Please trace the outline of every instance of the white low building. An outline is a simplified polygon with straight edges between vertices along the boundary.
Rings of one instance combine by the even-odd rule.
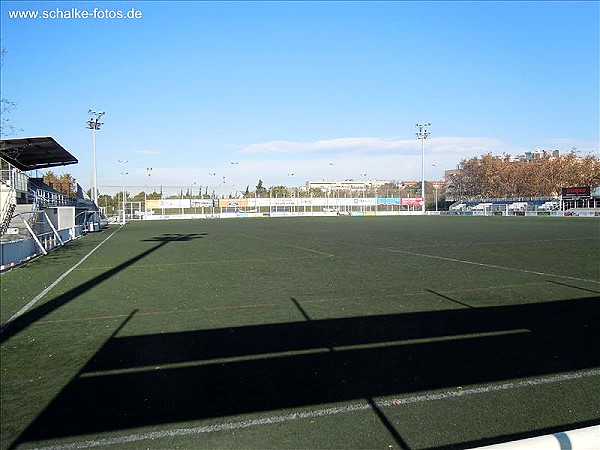
[[[319,189],[325,192],[340,191],[364,191],[378,188],[390,183],[395,183],[391,180],[320,180],[316,181],[308,181],[306,184],[307,189]]]

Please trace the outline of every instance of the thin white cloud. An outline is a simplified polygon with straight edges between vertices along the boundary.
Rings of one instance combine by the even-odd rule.
[[[397,152],[404,153],[414,153],[421,150],[421,144],[418,140],[396,139],[385,139],[374,137],[350,137],[346,138],[339,138],[309,142],[285,141],[274,141],[252,144],[242,148],[240,153],[247,154],[305,154],[328,153],[352,153],[371,154]],[[500,139],[481,137],[439,137],[426,140],[426,152],[439,154],[450,153],[470,153],[477,154],[501,151],[507,147]]]
[[[410,141],[404,141],[367,137],[349,137],[347,138],[339,138],[309,142],[281,141],[273,141],[262,143],[252,144],[242,148],[240,152],[246,154],[267,153],[318,153],[329,152],[352,151],[383,151],[398,149]]]
[[[147,150],[138,150],[133,153],[149,155],[157,155],[161,153],[157,151]]]
[[[479,155],[490,152],[495,153],[500,153],[507,149],[507,145],[502,141],[496,138],[480,137],[440,137],[426,140],[426,148],[429,147],[429,152],[435,154],[466,154]]]

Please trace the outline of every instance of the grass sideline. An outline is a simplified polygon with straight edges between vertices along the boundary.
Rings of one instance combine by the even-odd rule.
[[[595,371],[600,367],[600,220],[592,218],[496,217],[315,218],[148,222],[127,224],[1,334],[1,448],[28,448],[86,442],[113,448],[209,448],[337,448],[344,447],[435,448],[487,443],[600,422],[600,378]],[[2,324],[117,229],[111,229],[68,244],[65,248],[2,276]]]

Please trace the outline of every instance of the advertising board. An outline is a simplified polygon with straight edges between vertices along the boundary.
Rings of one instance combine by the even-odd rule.
[[[562,188],[561,191],[563,198],[589,198],[591,194],[591,186],[580,186],[578,187],[570,187]]]
[[[399,206],[400,204],[400,198],[377,198],[377,205],[382,206],[387,206],[392,205]]]
[[[237,199],[233,199],[229,198],[231,199],[220,199],[219,202],[219,207],[224,208],[245,208],[249,206],[247,198]]]
[[[401,204],[404,206],[422,206],[424,200],[420,197],[414,197],[412,198],[404,198],[400,199],[402,200]]]
[[[362,198],[358,197],[354,198],[322,197],[291,197],[289,198],[248,198],[248,206],[253,207],[308,207],[312,206],[319,207],[356,206],[376,206],[376,198]]]

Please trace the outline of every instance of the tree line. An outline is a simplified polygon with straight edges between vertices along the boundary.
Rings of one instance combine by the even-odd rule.
[[[566,155],[556,156],[547,155],[529,160],[513,161],[510,155],[495,156],[490,154],[463,160],[459,165],[459,170],[446,181],[448,193],[455,199],[473,197],[496,198],[537,197],[554,197],[559,196],[563,187],[576,186],[591,186],[600,185],[600,161],[597,156],[589,155],[581,158],[574,153],[570,153]]]
[[[572,186],[593,186],[600,185],[600,159],[596,156],[579,157],[573,153],[559,156],[544,156],[532,159],[515,161],[508,155],[496,156],[489,154],[462,160],[456,172],[446,179],[446,192],[439,191],[439,201],[443,203],[445,194],[454,199],[474,197],[490,198],[553,197],[560,195],[561,188]],[[245,197],[319,197],[326,195],[319,189],[299,189],[278,185],[265,188],[261,179],[253,190],[249,190],[249,185],[241,195]],[[341,195],[356,196],[395,196],[399,193],[403,196],[420,196],[421,182],[408,185],[391,182],[379,188],[366,191],[347,192]],[[57,175],[50,171],[43,178],[44,182],[60,193],[70,196],[76,196],[76,182],[72,175],[68,174]],[[176,198],[212,198],[207,189],[203,194],[201,189],[196,193],[191,189],[182,190],[177,194],[163,197],[161,192],[140,192],[134,195],[127,193],[127,201],[143,201],[147,199]],[[102,194],[98,197],[100,206],[117,206],[122,200],[122,193],[118,192],[114,195]],[[425,183],[427,202],[433,202],[434,188],[430,182]]]

